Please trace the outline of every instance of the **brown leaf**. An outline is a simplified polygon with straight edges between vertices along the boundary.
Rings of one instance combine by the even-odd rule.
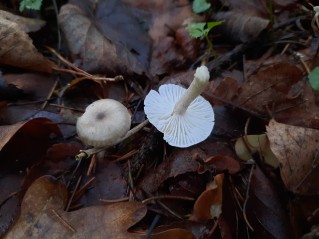
[[[272,119],[267,127],[267,135],[269,139],[271,149],[278,159],[280,163],[281,175],[284,182],[288,190],[298,194],[309,195],[318,195],[319,185],[318,186],[319,174],[318,160],[319,146],[319,132],[318,130],[282,124]]]
[[[39,118],[25,122],[18,123],[14,125],[0,126],[0,185],[1,191],[0,195],[1,213],[3,216],[0,217],[0,238],[3,234],[5,229],[10,226],[15,218],[25,189],[22,183],[29,169],[36,163],[40,162],[43,158],[47,149],[53,143],[49,136],[61,134],[56,124],[53,124],[49,119]],[[15,195],[14,197],[10,197],[10,195]]]
[[[206,158],[206,154],[201,150],[194,147],[190,149],[175,149],[174,153],[171,154],[170,157],[158,166],[155,172],[152,171],[145,176],[141,184],[143,189],[148,192],[152,192],[156,191],[163,182],[169,178],[176,177],[179,175],[184,174],[190,172],[196,172],[200,167],[200,163],[196,161],[197,157],[202,159]]]
[[[246,207],[245,214],[249,223],[252,227],[254,231],[253,234],[255,238],[261,238],[259,239],[268,238],[280,238],[285,239],[292,238],[292,230],[286,209],[281,197],[280,193],[267,176],[263,172],[257,165],[253,170],[251,178],[251,181],[248,181],[249,185],[249,196],[245,197],[246,203]]]
[[[40,72],[51,73],[52,71],[52,67],[55,67],[55,63],[51,62],[38,52],[34,46],[33,47],[32,41],[28,35],[19,28],[18,24],[15,23],[4,18],[0,18],[0,64],[3,64],[18,67]]]
[[[37,31],[41,28],[46,24],[46,22],[40,19],[36,19],[23,17],[16,15],[13,14],[6,11],[0,10],[0,19],[5,19],[12,22],[16,23],[19,28],[23,31],[27,33],[29,32],[33,32]]]
[[[17,133],[18,133],[20,130],[22,134],[31,134],[36,135],[39,137],[47,137],[51,133],[56,133],[54,134],[59,135],[61,134],[57,126],[50,121],[50,120],[43,118],[37,118],[31,120],[22,122],[12,125],[10,125],[0,126],[0,151],[2,150],[13,137]]]
[[[236,41],[241,42],[249,42],[255,39],[259,36],[262,31],[269,27],[270,21],[266,19],[251,15],[247,15],[237,11],[229,11],[227,12],[218,12],[215,17],[218,21],[225,21],[225,23],[221,26],[224,30],[227,36]]]
[[[144,21],[144,17],[140,15],[129,6],[121,1],[110,1],[102,0],[97,2],[96,5],[87,1],[74,0],[62,7],[59,14],[59,23],[65,35],[71,53],[75,56],[80,56],[82,63],[82,68],[87,71],[94,72],[109,72],[113,74],[126,73],[135,73],[140,74],[147,72],[151,45],[151,41],[147,33],[140,22]]]
[[[105,206],[93,206],[71,212],[64,212],[63,208],[67,198],[67,191],[65,186],[52,177],[48,176],[43,176],[34,182],[28,190],[21,205],[21,216],[17,222],[5,237],[5,239],[16,238],[48,238],[52,239],[57,238],[110,238],[114,239],[135,238],[140,238],[139,236],[135,236],[127,231],[127,229],[141,219],[146,213],[146,208],[142,203],[134,202],[118,203]]]
[[[203,221],[211,219],[215,217],[218,218],[221,212],[222,197],[223,195],[222,190],[223,178],[223,174],[215,175],[214,182],[210,184],[206,190],[199,196],[194,205],[193,214],[191,217],[192,220],[201,221]]]

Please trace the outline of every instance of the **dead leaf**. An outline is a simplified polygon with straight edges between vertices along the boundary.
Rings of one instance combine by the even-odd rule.
[[[223,195],[222,190],[223,178],[223,174],[219,174],[214,177],[214,181],[208,185],[207,189],[199,196],[194,205],[193,213],[191,217],[191,220],[199,221],[203,221],[219,217],[222,211],[221,207],[222,205],[222,199]]]
[[[2,18],[12,22],[16,23],[19,28],[20,29],[25,32],[27,33],[29,32],[33,32],[37,31],[43,27],[46,23],[45,21],[40,19],[28,18],[16,15],[13,14],[6,11],[0,10],[0,22]]]
[[[194,147],[190,149],[175,149],[168,159],[161,163],[157,168],[155,173],[152,171],[146,175],[141,183],[142,188],[147,192],[152,192],[156,191],[161,184],[169,178],[176,177],[179,175],[184,174],[190,172],[195,172],[201,168],[200,163],[195,160],[198,158],[202,159],[206,158],[206,154],[201,150]]]
[[[40,72],[51,73],[52,71],[52,67],[56,67],[55,63],[52,62],[39,53],[33,45],[30,37],[24,32],[19,28],[18,24],[0,17],[0,64],[3,64],[27,69]]]
[[[75,56],[80,56],[82,63],[81,67],[86,71],[95,72],[108,72],[114,75],[121,73],[135,73],[140,74],[147,72],[149,61],[151,45],[151,41],[146,31],[143,27],[142,23],[146,17],[139,14],[130,6],[120,1],[109,1],[103,0],[99,1],[95,4],[85,1],[75,0],[61,7],[58,19],[62,30],[66,38],[71,53]]]
[[[221,173],[225,171],[227,171],[231,174],[233,174],[237,173],[240,169],[241,168],[239,162],[235,159],[232,157],[224,155],[223,156],[217,155],[213,156],[212,156],[205,160],[205,163],[210,167],[212,172],[215,174]]]
[[[318,160],[319,146],[319,130],[300,127],[278,123],[272,119],[267,127],[267,135],[269,139],[271,149],[276,156],[280,164],[281,174],[282,179],[287,189],[296,194],[309,195],[318,195],[319,185],[318,186],[319,174]]]
[[[264,31],[270,24],[270,20],[266,19],[255,16],[249,15],[236,11],[229,11],[227,12],[218,12],[215,17],[217,21],[224,21],[224,24],[221,25],[221,27],[225,32],[226,35],[231,39],[238,42],[248,42],[252,41],[258,37],[262,31]]]
[[[106,206],[94,206],[85,208],[71,212],[65,212],[63,209],[68,194],[65,185],[59,182],[54,177],[44,176],[34,182],[30,187],[26,193],[21,206],[21,215],[19,219],[4,238],[9,239],[13,238],[17,239],[22,238],[48,238],[52,239],[57,238],[105,238],[119,239],[130,238],[140,238],[139,236],[135,236],[127,231],[128,228],[145,216],[147,208],[142,203],[136,202],[117,203]]]
[[[249,223],[252,227],[254,231],[254,236],[257,238],[281,238],[286,239],[293,238],[292,234],[292,230],[287,212],[283,201],[280,193],[267,176],[263,172],[257,165],[252,173],[251,181],[248,181],[250,184],[249,196],[245,197],[246,203],[245,214]]]
[[[19,210],[18,209],[25,189],[22,183],[25,178],[28,169],[42,160],[46,151],[53,142],[50,136],[61,134],[56,124],[52,123],[50,120],[42,118],[37,118],[26,122],[22,122],[12,125],[0,126],[0,186],[1,190],[0,197],[0,214],[2,215],[0,218],[0,237],[2,236],[7,227],[11,225]],[[14,197],[10,197],[10,195],[15,195]]]

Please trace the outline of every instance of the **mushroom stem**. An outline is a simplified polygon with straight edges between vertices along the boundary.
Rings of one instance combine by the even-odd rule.
[[[107,147],[101,148],[96,148],[96,147],[85,150],[81,150],[80,153],[75,156],[76,160],[82,160],[80,159],[90,158],[94,154],[99,153],[106,150],[107,148],[116,144],[130,137],[145,127],[149,122],[149,120],[147,119],[127,132],[127,134],[114,144]]]
[[[209,78],[210,78],[209,72],[206,66],[202,66],[197,68],[195,74],[194,73],[194,78],[191,84],[184,94],[182,96],[176,103],[172,114],[176,114],[180,115],[184,114],[189,106],[194,100],[197,97],[204,91],[207,86],[209,82]]]

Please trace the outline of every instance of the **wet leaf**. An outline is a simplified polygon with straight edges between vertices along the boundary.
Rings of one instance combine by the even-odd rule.
[[[319,185],[318,186],[319,174],[319,169],[318,164],[319,156],[319,130],[300,127],[278,123],[272,119],[267,127],[267,135],[269,139],[271,149],[278,159],[280,164],[281,176],[284,183],[288,190],[296,194],[309,195],[318,195]]]
[[[50,73],[52,72],[52,67],[55,67],[55,63],[51,62],[38,52],[34,46],[33,46],[31,38],[24,32],[19,28],[18,24],[8,20],[4,18],[0,18],[0,64],[3,64],[28,69],[33,71],[37,71],[41,72]]]
[[[128,232],[127,229],[141,219],[146,213],[146,207],[141,203],[136,202],[118,203],[105,206],[93,206],[71,212],[67,212],[63,211],[68,194],[65,186],[52,177],[48,176],[43,176],[33,183],[26,193],[21,206],[21,215],[19,219],[5,237],[5,239],[14,238],[48,238],[52,239],[57,238],[99,238],[103,237],[110,238],[141,238]]]

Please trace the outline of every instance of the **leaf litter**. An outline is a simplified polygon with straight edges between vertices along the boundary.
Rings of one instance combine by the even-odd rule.
[[[145,1],[132,0],[114,1],[92,1],[70,0],[58,4],[59,12],[53,13],[53,6],[46,2],[42,10],[17,13],[15,3],[8,3],[5,10],[0,12],[1,33],[0,124],[0,188],[0,235],[6,238],[100,238],[276,238],[307,238],[315,233],[318,223],[317,149],[319,124],[317,95],[315,70],[318,65],[316,54],[318,46],[316,32],[312,25],[314,0],[300,5],[292,0],[260,1]],[[79,151],[87,149],[76,136],[75,122],[89,103],[102,98],[116,99],[125,105],[132,116],[132,128],[144,120],[143,99],[150,89],[157,89],[160,85],[170,83],[188,87],[193,79],[194,68],[206,63],[211,73],[210,83],[203,95],[214,107],[216,117],[214,131],[204,142],[185,149],[172,148],[163,142],[162,137],[151,125],[115,146],[107,149],[103,160],[97,160],[95,156],[76,161]],[[216,57],[209,55],[207,42],[200,38],[192,38],[186,30],[187,24],[211,21],[222,20],[222,24],[207,34],[213,43]],[[201,10],[194,14],[193,7],[200,3]],[[63,38],[58,37],[57,19]],[[39,42],[50,47],[45,49]]]

